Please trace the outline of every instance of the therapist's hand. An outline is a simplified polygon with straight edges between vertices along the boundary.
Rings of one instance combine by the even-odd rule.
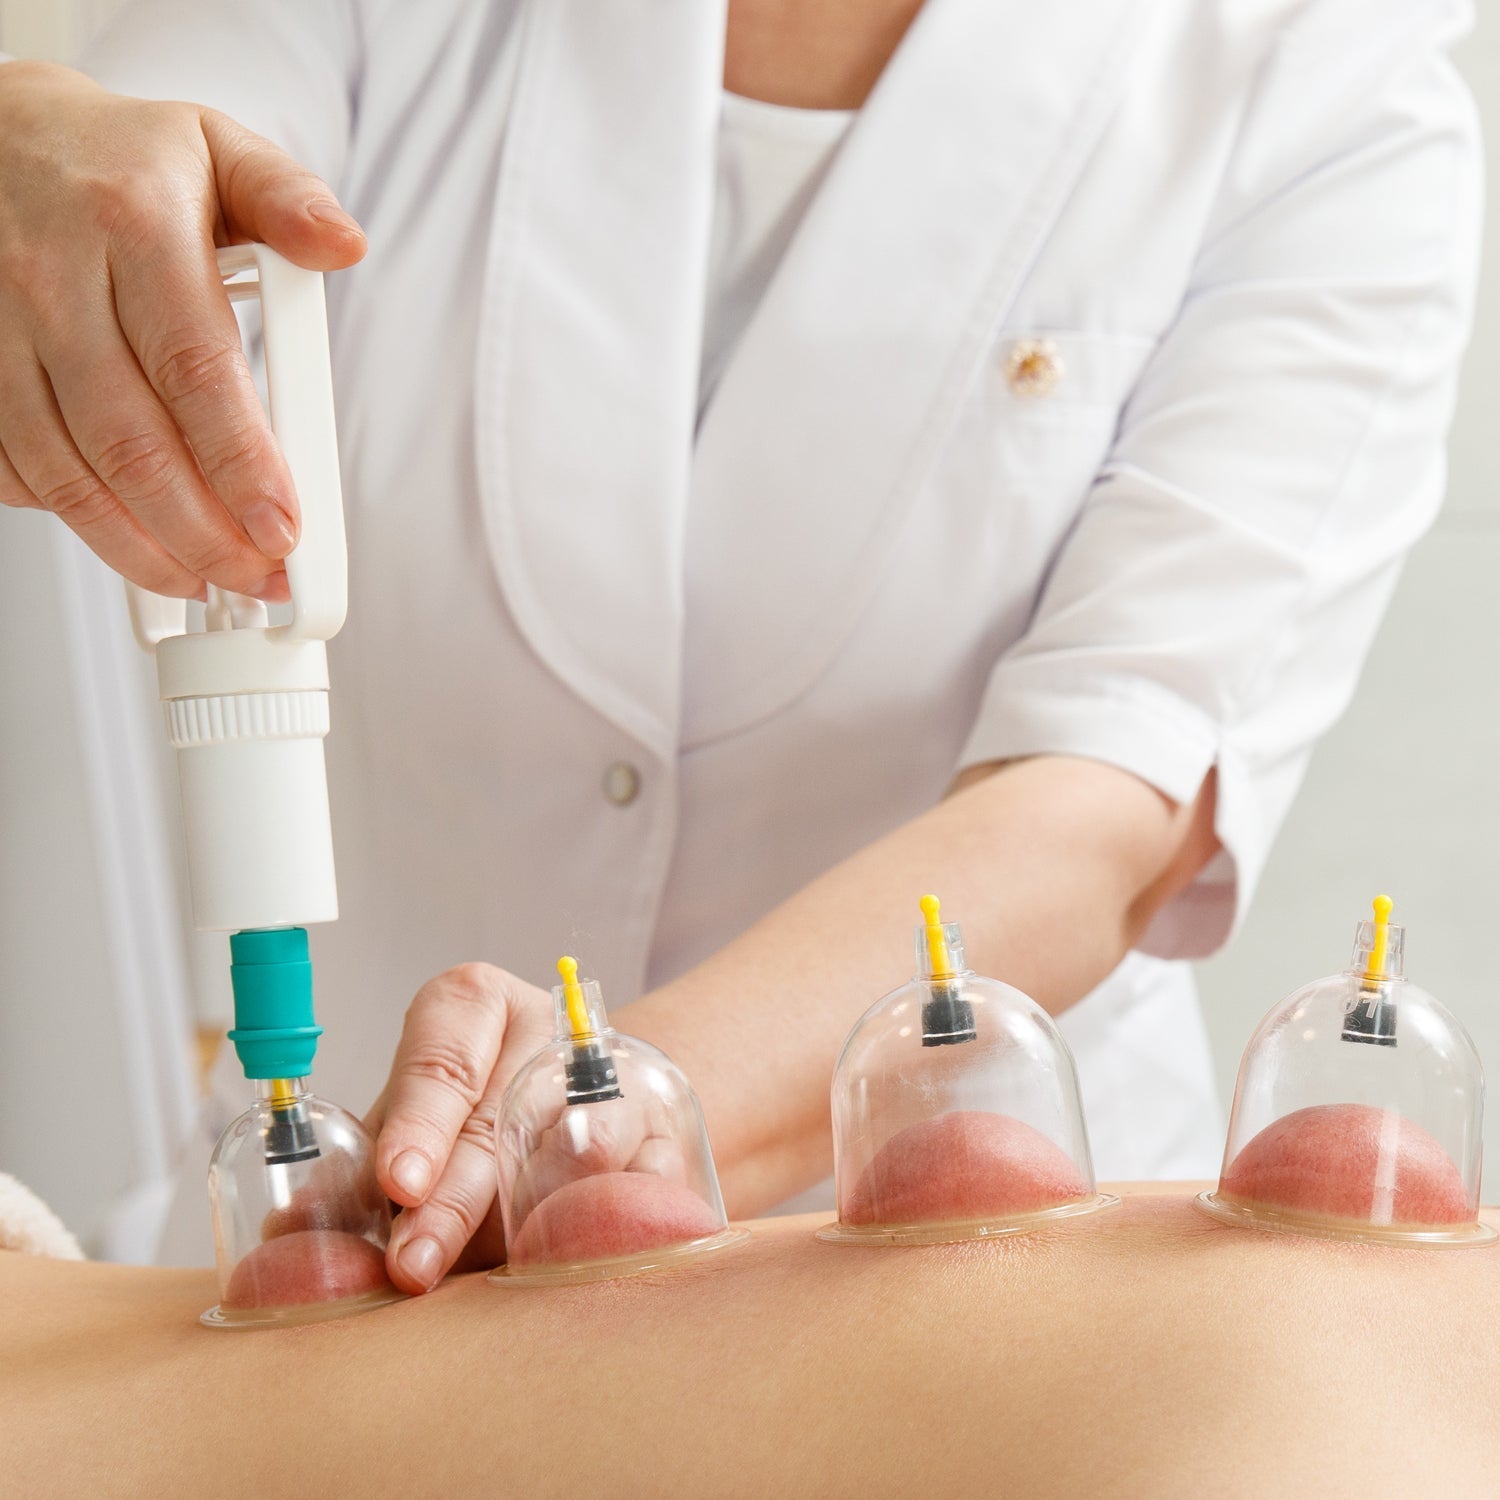
[[[393,1229],[387,1270],[398,1287],[413,1294],[427,1291],[457,1264],[460,1269],[490,1267],[503,1260],[504,1244],[497,1208],[493,1129],[503,1091],[523,1063],[553,1037],[552,995],[490,964],[470,963],[449,970],[424,985],[408,1009],[389,1082],[364,1122],[376,1136],[376,1173],[382,1189],[403,1208]]]
[[[347,267],[364,255],[365,237],[325,184],[274,146],[217,112],[189,104],[149,102],[112,95],[73,70],[49,64],[0,62],[0,505],[47,510],[61,517],[103,560],[132,581],[163,595],[201,598],[205,582],[275,602],[288,597],[282,560],[296,542],[299,518],[292,482],[256,395],[214,259],[215,246],[261,240],[306,269]]]

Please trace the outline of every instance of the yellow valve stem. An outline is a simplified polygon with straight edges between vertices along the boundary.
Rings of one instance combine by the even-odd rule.
[[[1385,895],[1378,895],[1373,902],[1374,923],[1372,949],[1364,976],[1366,981],[1379,981],[1384,980],[1389,938],[1388,925],[1393,905],[1392,899]]]
[[[295,1096],[291,1080],[282,1078],[271,1079],[271,1103],[273,1108],[287,1108],[294,1102]]]
[[[557,970],[563,982],[565,1004],[570,1028],[574,1040],[584,1040],[593,1034],[582,987],[577,978],[578,964],[574,957],[564,956],[558,960]]]
[[[952,972],[950,956],[941,921],[939,900],[934,894],[923,895],[919,903],[926,925],[925,932],[932,978],[939,979],[951,977]]]

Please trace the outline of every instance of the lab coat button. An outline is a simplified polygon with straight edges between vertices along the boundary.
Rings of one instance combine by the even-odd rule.
[[[1009,349],[1005,363],[1005,376],[1013,394],[1023,397],[1038,397],[1050,394],[1056,387],[1063,373],[1063,364],[1056,346],[1048,339],[1027,338],[1015,341]]]
[[[627,807],[635,801],[640,791],[640,772],[628,762],[620,761],[610,765],[605,774],[603,785],[605,794],[609,801],[619,807]]]

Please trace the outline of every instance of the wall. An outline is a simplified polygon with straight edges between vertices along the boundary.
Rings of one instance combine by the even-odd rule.
[[[150,1258],[176,1164],[197,1113],[190,973],[197,949],[188,947],[177,855],[176,796],[149,660],[130,641],[121,582],[65,530],[39,512],[0,514],[0,1166],[36,1188],[95,1253],[126,1260]],[[0,0],[0,50],[27,56],[66,58],[105,16],[116,0]]]
[[[76,794],[85,775],[65,638],[51,626],[60,614],[47,516],[3,514],[0,550],[0,831],[0,905],[6,933],[24,936],[0,943],[0,1167],[35,1181],[66,1220],[93,1236],[99,1230],[99,1210],[134,1173],[129,1137],[100,1125],[123,1114],[126,1104],[115,1012],[108,996],[113,973],[101,936],[104,921],[99,890],[84,873],[93,867],[93,833],[86,803]]]

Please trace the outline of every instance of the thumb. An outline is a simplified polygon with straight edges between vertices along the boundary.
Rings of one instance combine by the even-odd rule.
[[[230,239],[263,242],[305,269],[325,271],[345,268],[362,259],[366,248],[365,236],[356,221],[346,214],[327,185],[275,145],[214,110],[204,110],[200,121],[211,158],[222,216]]]

